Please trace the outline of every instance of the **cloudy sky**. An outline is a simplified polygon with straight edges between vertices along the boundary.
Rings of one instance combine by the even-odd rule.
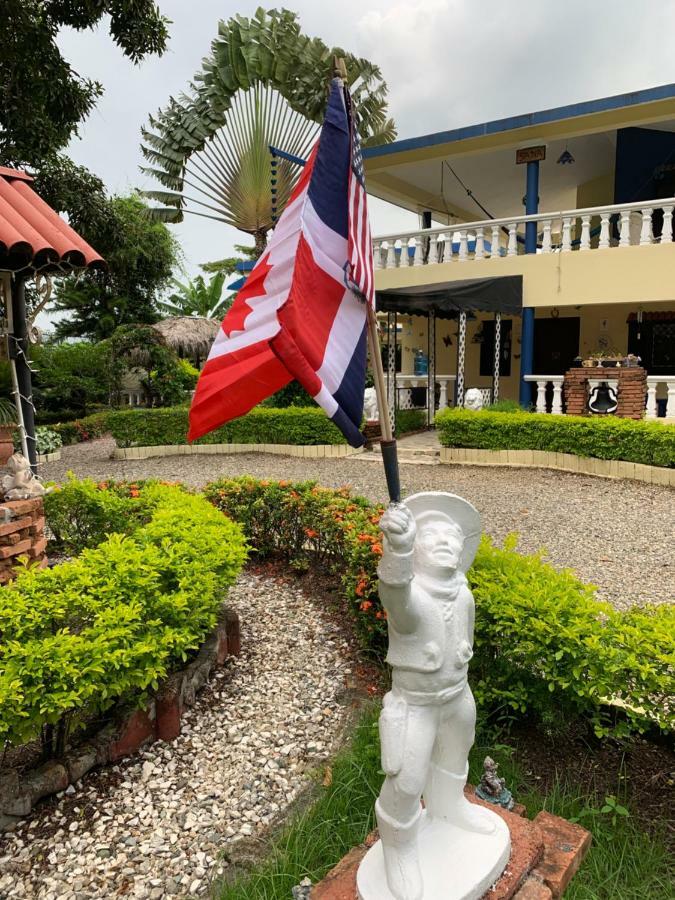
[[[390,89],[390,110],[397,123],[399,137],[408,137],[589,99],[675,82],[675,55],[671,50],[675,25],[675,3],[626,0],[568,0],[564,3],[536,0],[483,0],[479,3],[464,0],[290,0],[286,5],[299,13],[303,31],[379,63]],[[158,0],[162,12],[172,21],[170,46],[164,56],[134,67],[115,47],[104,29],[86,33],[64,32],[59,42],[76,72],[101,80],[106,93],[68,150],[74,159],[102,177],[112,193],[156,186],[141,174],[140,131],[149,114],[164,106],[170,96],[185,89],[208,52],[219,18],[252,14],[259,3],[242,0]],[[245,236],[217,222],[187,216],[185,223],[175,227],[184,250],[186,269],[194,274],[202,262],[223,257]],[[375,200],[371,212],[374,233],[408,227],[411,215]]]

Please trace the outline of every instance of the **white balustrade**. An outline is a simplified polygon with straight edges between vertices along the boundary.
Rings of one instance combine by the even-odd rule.
[[[425,408],[424,404],[420,404],[419,407],[413,407],[412,400],[412,388],[428,388],[428,376],[397,373],[396,378],[396,384],[398,392],[398,404],[400,409]],[[447,408],[450,390],[456,380],[456,375],[437,375],[435,377],[435,382],[439,387],[439,394],[438,411]]]
[[[552,384],[552,399],[550,413],[555,415],[559,415],[563,413],[562,400],[562,392],[564,379],[564,375],[528,375],[523,378],[527,383],[535,383],[537,387],[536,403],[535,410],[538,413],[545,413],[549,412],[546,401],[546,393],[548,385]]]
[[[659,398],[665,400],[665,404],[664,417],[675,417],[675,377],[657,376],[647,376],[647,384],[646,419],[656,419],[658,415],[658,411],[657,394],[665,394],[665,397]]]
[[[415,267],[488,258],[501,258],[500,246],[505,234],[505,257],[515,256],[522,251],[524,229],[529,222],[537,225],[539,253],[583,251],[660,243],[673,244],[673,216],[675,209],[675,197],[654,201],[648,207],[642,203],[620,204],[465,223],[430,229],[424,229],[378,237],[374,241],[375,268]],[[662,213],[662,231],[660,237],[654,237],[655,212]],[[600,224],[591,227],[592,221]]]

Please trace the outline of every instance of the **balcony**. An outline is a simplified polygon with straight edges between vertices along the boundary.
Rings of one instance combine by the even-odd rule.
[[[537,225],[537,255],[557,253],[564,254],[623,247],[673,243],[673,212],[675,208],[675,196],[646,204],[642,202],[536,214],[472,222],[459,222],[450,226],[414,230],[375,237],[373,243],[375,269],[399,269],[514,257],[525,254],[525,233],[528,222]],[[470,272],[463,272],[461,277],[471,277]]]

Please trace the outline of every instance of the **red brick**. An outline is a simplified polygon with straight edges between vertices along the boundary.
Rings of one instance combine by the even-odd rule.
[[[157,739],[165,741],[172,741],[181,734],[182,707],[180,690],[170,690],[166,691],[156,698],[156,712],[155,731]]]
[[[0,546],[12,546],[16,544],[21,540],[21,536],[19,532],[16,532],[12,534],[7,534],[0,538]]]
[[[118,735],[117,740],[111,742],[109,749],[109,760],[113,762],[138,751],[143,744],[155,737],[155,725],[145,709],[137,709],[121,725]]]
[[[41,499],[30,499],[28,500],[21,500],[7,501],[2,504],[2,506],[12,511],[15,516],[22,516],[39,509],[42,514],[43,502]]]
[[[550,888],[542,881],[538,878],[533,876],[529,876],[514,896],[514,900],[551,900],[552,896]]]
[[[42,555],[45,551],[47,546],[47,538],[43,538],[35,542],[34,542],[28,554],[31,558],[35,558]]]
[[[226,612],[226,623],[228,650],[229,655],[239,656],[241,652],[241,648],[240,625],[238,615],[232,610],[228,609]]]
[[[540,830],[544,840],[544,855],[532,874],[544,881],[549,888],[552,896],[556,900],[562,896],[579,867],[590,847],[592,838],[590,832],[578,825],[544,811],[535,816],[534,822]]]
[[[11,546],[0,547],[0,558],[4,559],[27,552],[31,547],[31,540],[25,540]]]
[[[0,525],[0,537],[13,533],[31,525],[32,520],[30,516],[27,516],[16,519],[14,519],[6,523]]]
[[[41,516],[35,520],[29,529],[31,534],[34,535],[44,531],[45,523],[45,517]]]

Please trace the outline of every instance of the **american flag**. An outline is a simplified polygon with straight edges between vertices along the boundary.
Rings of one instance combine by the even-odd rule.
[[[351,161],[349,175],[349,224],[348,245],[349,259],[345,268],[346,274],[346,284],[362,299],[373,305],[374,293],[373,252],[368,214],[363,161],[359,137],[349,93],[345,89],[345,96],[351,132]]]

